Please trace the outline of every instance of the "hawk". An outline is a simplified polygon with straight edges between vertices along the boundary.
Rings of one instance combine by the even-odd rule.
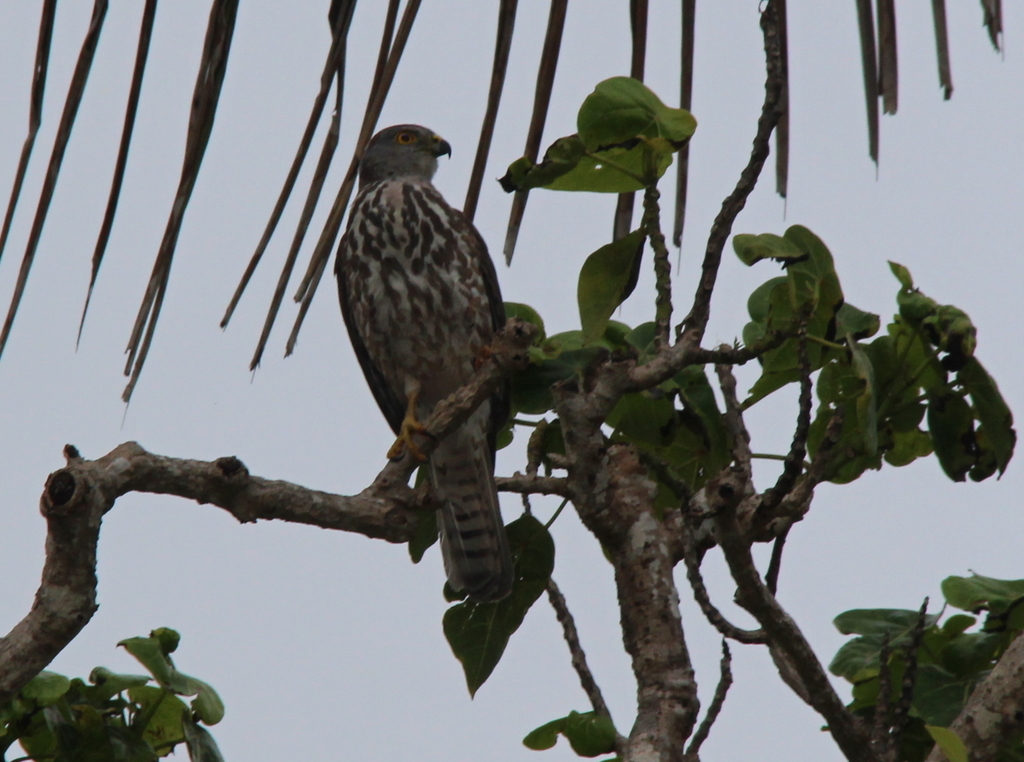
[[[357,358],[376,401],[398,438],[387,456],[396,458],[406,448],[422,459],[412,439],[438,402],[468,382],[494,333],[505,325],[505,316],[495,270],[481,235],[463,214],[449,205],[431,183],[441,155],[451,155],[450,145],[431,130],[417,125],[395,125],[378,132],[368,143],[359,167],[359,187],[339,249],[335,267],[342,314]],[[478,602],[496,601],[508,594],[513,581],[512,563],[494,482],[495,435],[508,413],[507,391],[483,403],[462,425],[438,443],[428,462],[432,485],[443,506],[438,512],[442,555],[450,586]]]

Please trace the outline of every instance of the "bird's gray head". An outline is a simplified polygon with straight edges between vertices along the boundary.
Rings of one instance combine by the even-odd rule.
[[[421,126],[405,124],[392,126],[379,131],[369,142],[361,160],[359,169],[360,187],[381,180],[400,177],[408,177],[431,180],[437,169],[437,158],[442,155],[451,155],[451,148],[449,143],[429,129]]]

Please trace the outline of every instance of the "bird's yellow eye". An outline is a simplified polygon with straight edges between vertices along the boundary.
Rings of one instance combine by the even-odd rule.
[[[416,142],[417,138],[415,134],[408,132],[401,132],[396,135],[395,140],[399,145],[408,145]]]

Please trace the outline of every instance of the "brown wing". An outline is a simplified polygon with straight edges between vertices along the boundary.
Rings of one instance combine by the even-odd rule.
[[[342,258],[341,253],[349,243],[347,231],[341,240],[335,262],[335,273],[338,285],[339,299],[342,314],[352,346],[371,391],[387,421],[397,436],[400,429],[405,411],[404,405],[388,385],[382,373],[373,363],[351,313],[348,290],[345,275],[342,271]]]
[[[452,209],[452,217],[459,225],[465,227],[472,245],[471,256],[479,265],[483,278],[488,299],[493,331],[498,332],[504,328],[506,321],[506,315],[494,264],[488,252],[485,241],[472,223],[461,211]],[[492,460],[492,469],[496,445],[496,435],[507,423],[510,412],[510,383],[506,380],[500,389],[491,399],[491,411],[488,439]]]

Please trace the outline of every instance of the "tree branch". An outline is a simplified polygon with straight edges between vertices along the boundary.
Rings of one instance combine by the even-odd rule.
[[[765,632],[774,658],[788,684],[824,718],[838,746],[850,762],[869,762],[871,758],[868,733],[861,722],[849,712],[835,691],[810,645],[788,613],[781,607],[760,578],[750,553],[750,541],[741,534],[735,511],[726,508],[716,518],[720,544],[737,587],[737,601],[756,618]]]
[[[0,705],[12,697],[81,631],[96,610],[96,553],[102,517],[124,493],[141,492],[174,495],[225,509],[241,522],[276,519],[353,532],[392,542],[407,542],[413,535],[419,510],[434,507],[429,490],[417,492],[408,487],[409,476],[419,463],[410,453],[387,463],[371,485],[355,496],[339,496],[280,481],[251,476],[241,461],[232,456],[209,462],[166,457],[150,453],[134,442],[125,442],[95,461],[84,461],[73,446],[65,447],[66,466],[49,476],[39,505],[48,527],[43,575],[32,609],[0,642]],[[467,385],[438,404],[426,424],[421,450],[427,454],[495,391],[503,378],[514,368],[526,365],[526,351],[536,330],[533,326],[513,318],[492,340],[488,357]]]
[[[581,686],[588,697],[595,713],[611,719],[610,713],[599,688],[588,666],[585,654],[580,643],[574,620],[563,595],[553,579],[549,579],[547,587],[548,598],[563,629],[563,634],[570,651],[572,664],[580,680]],[[616,740],[617,750],[621,753],[626,740],[620,736]]]
[[[567,480],[561,477],[531,476],[517,472],[510,477],[496,477],[495,481],[498,491],[516,493],[525,495],[536,494],[558,495],[564,497],[569,497],[569,489]]]
[[[988,676],[974,689],[962,711],[949,728],[959,736],[969,751],[970,762],[991,762],[996,759],[1002,746],[1024,731],[1024,634],[1018,634],[1014,641],[1010,644]],[[944,753],[936,746],[928,756],[926,762],[947,762]]]
[[[700,345],[709,317],[711,300],[724,248],[735,220],[755,186],[770,151],[770,138],[783,112],[781,99],[784,83],[782,64],[778,4],[775,0],[769,0],[761,15],[761,26],[763,32],[767,74],[765,86],[765,96],[749,161],[732,193],[725,199],[710,231],[702,268],[702,273],[690,312],[676,332],[685,344],[695,347]]]
[[[708,735],[722,708],[729,689],[733,681],[731,670],[731,654],[726,640],[723,639],[722,644],[723,655],[720,664],[720,678],[711,703],[704,718],[690,742],[685,755],[685,762],[699,762],[699,750]]]

